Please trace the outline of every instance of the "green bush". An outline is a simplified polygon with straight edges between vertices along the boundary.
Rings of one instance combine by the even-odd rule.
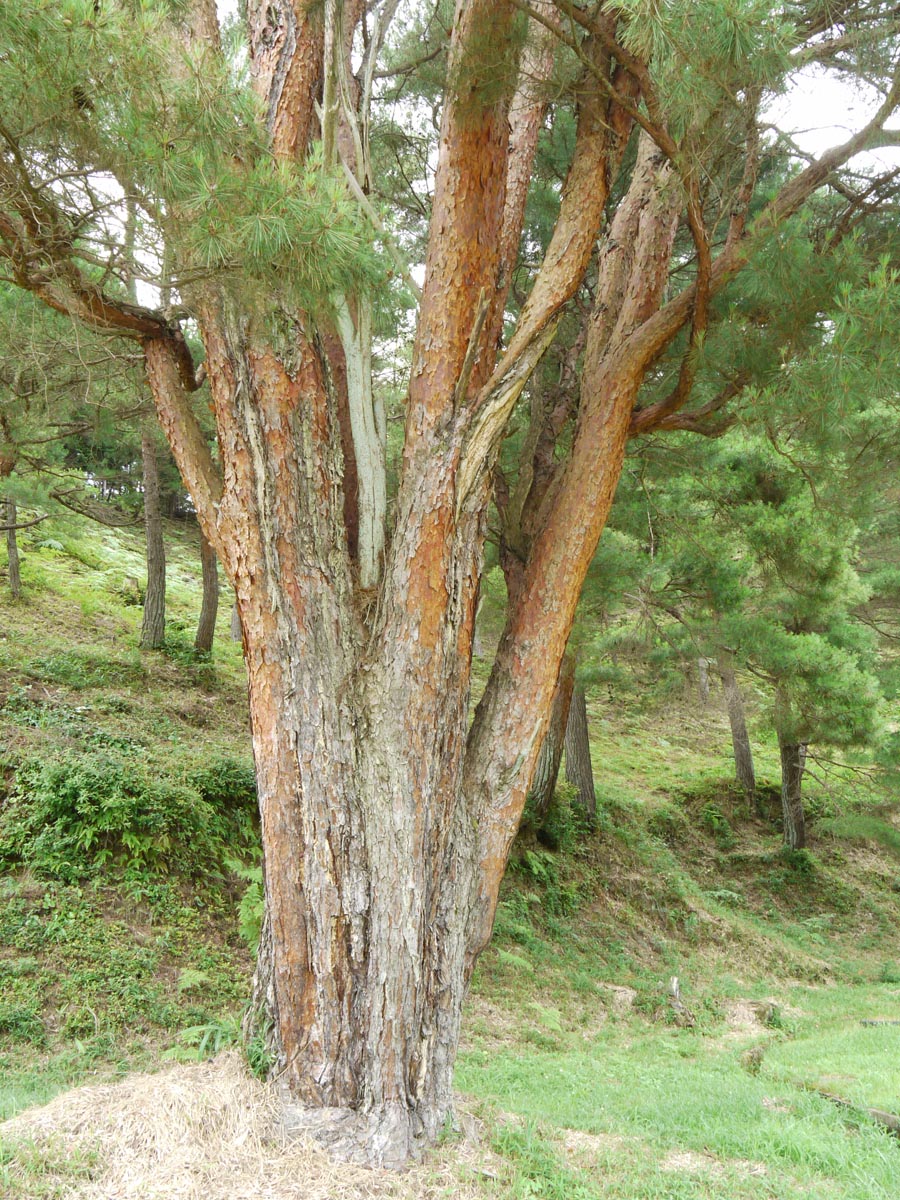
[[[28,866],[37,876],[70,883],[91,877],[108,868],[120,869],[128,880],[148,879],[176,871],[198,880],[223,873],[228,856],[252,851],[256,840],[252,815],[244,808],[210,801],[217,793],[194,781],[180,782],[152,773],[150,767],[110,750],[92,754],[73,751],[50,761],[29,758],[18,765],[12,790],[0,814],[0,864]]]
[[[589,827],[585,813],[579,806],[577,788],[569,784],[559,784],[556,789],[541,823],[536,832],[539,842],[553,850],[570,851],[588,834]],[[522,822],[523,826],[534,828],[536,824],[534,812],[530,805],[526,805]]]
[[[227,758],[212,760],[209,765],[189,775],[189,783],[196,789],[203,799],[219,808],[232,810],[241,809],[251,813],[256,811],[256,788],[254,771],[251,762]]]
[[[727,850],[733,848],[736,843],[736,839],[731,824],[719,806],[710,801],[703,805],[698,816],[700,825],[712,834],[720,848]]]

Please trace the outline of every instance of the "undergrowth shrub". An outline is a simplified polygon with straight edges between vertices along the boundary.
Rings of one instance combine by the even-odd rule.
[[[698,817],[700,825],[712,835],[721,849],[725,850],[732,849],[736,844],[736,837],[728,819],[719,806],[709,800],[701,807]]]
[[[256,788],[254,771],[250,762],[227,758],[219,758],[189,775],[189,781],[205,801],[223,809],[256,812]]]
[[[238,928],[240,936],[252,954],[256,955],[258,948],[264,914],[264,899],[262,869],[261,865],[247,866],[236,860],[229,860],[229,868],[245,882],[246,886],[238,906]]]
[[[247,790],[231,793],[223,780],[243,778],[240,765],[212,767],[191,779],[180,781],[152,774],[149,766],[109,750],[92,754],[73,751],[50,760],[30,758],[18,763],[10,794],[0,813],[0,865],[28,867],[36,876],[70,883],[87,879],[112,868],[122,873],[126,881],[136,882],[177,871],[198,881],[221,876],[230,856],[250,855],[257,844],[254,809],[249,807]],[[233,804],[221,803],[224,791],[235,800]]]
[[[28,1042],[36,1046],[43,1046],[46,1041],[46,1030],[40,1015],[35,1009],[11,1004],[1,1004],[0,1009],[0,1035],[5,1035],[16,1041]]]

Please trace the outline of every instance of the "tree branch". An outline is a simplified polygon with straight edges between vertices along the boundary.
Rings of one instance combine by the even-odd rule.
[[[50,514],[45,514],[36,518],[27,521],[10,524],[0,524],[0,532],[17,531],[35,526],[48,518]]]
[[[188,392],[183,383],[176,355],[169,340],[161,338],[147,338],[144,343],[148,382],[156,405],[157,413],[180,471],[203,523],[204,531],[210,543],[219,551],[215,508],[222,496],[223,484],[219,470],[213,460],[206,438],[192,409]]]
[[[718,437],[731,427],[736,418],[731,416],[716,424],[708,424],[707,419],[717,413],[744,390],[748,381],[744,375],[729,383],[715,398],[699,408],[690,412],[663,412],[665,402],[637,411],[632,418],[629,434],[634,437],[656,431],[689,431],[712,437]]]
[[[710,277],[710,296],[715,295],[747,264],[754,242],[778,228],[799,211],[809,197],[828,181],[830,175],[858,153],[866,149],[900,103],[900,72],[897,72],[887,97],[871,120],[847,141],[826,152],[788,182],[766,206],[749,229],[725,248],[713,262]],[[629,367],[646,370],[668,346],[690,317],[695,302],[696,284],[691,284],[631,334],[625,353]]]

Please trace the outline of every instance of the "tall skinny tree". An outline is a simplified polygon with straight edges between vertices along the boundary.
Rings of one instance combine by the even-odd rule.
[[[165,613],[166,565],[157,453],[152,428],[145,424],[141,433],[141,449],[147,577],[140,640],[141,649],[160,649],[165,643]]]

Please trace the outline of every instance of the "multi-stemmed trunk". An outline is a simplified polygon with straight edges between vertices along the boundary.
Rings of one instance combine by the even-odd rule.
[[[200,210],[178,194],[140,201],[172,247],[171,267],[205,350],[204,370],[197,370],[180,327],[170,313],[121,302],[82,268],[72,245],[72,219],[52,188],[30,177],[24,157],[5,158],[0,248],[21,283],[57,310],[142,343],[156,409],[208,539],[236,593],[245,652],[261,818],[266,907],[250,1026],[271,1047],[276,1075],[321,1137],[370,1162],[401,1163],[442,1129],[451,1107],[451,1076],[466,985],[490,935],[500,884],[541,746],[584,578],[610,510],[629,438],[654,429],[696,428],[704,409],[679,422],[691,389],[712,296],[748,261],[746,220],[755,186],[754,88],[743,89],[748,149],[722,249],[711,263],[698,173],[662,123],[648,67],[618,41],[620,9],[565,6],[588,31],[578,44],[577,128],[554,231],[509,339],[503,339],[504,316],[547,93],[531,85],[552,73],[553,55],[538,43],[517,63],[518,0],[456,0],[397,497],[387,531],[383,424],[368,374],[372,312],[364,291],[320,298],[316,315],[300,311],[292,256],[317,253],[304,243],[271,264],[263,286],[252,254],[217,274],[183,235]],[[271,157],[283,182],[293,180],[320,131],[326,169],[344,178],[367,214],[369,112],[379,37],[397,5],[351,1],[247,0],[248,65],[270,157],[229,160],[228,171],[266,171]],[[488,685],[467,729],[472,643],[493,470],[515,406],[590,267],[595,304],[585,321],[580,391],[548,422],[562,453],[537,441],[515,502],[520,565]],[[220,55],[215,3],[193,0],[178,8],[172,84],[232,78]],[[897,102],[893,92],[866,128],[792,178],[757,217],[767,237],[874,135]],[[689,327],[689,349],[673,392],[635,411],[640,385],[666,349]],[[685,207],[696,252],[696,281],[671,295],[670,264],[680,213]],[[635,120],[646,127],[607,237],[597,242]],[[216,464],[190,399],[208,378],[218,441]],[[143,155],[113,156],[125,176],[126,196],[144,196]],[[569,36],[553,2],[535,0],[533,25]]]
[[[376,591],[362,586],[347,542],[340,388],[320,336],[302,316],[281,315],[294,337],[288,354],[271,345],[266,324],[242,314],[225,288],[201,288],[192,299],[199,316],[224,471],[220,477],[191,410],[178,345],[163,337],[145,340],[148,375],[161,420],[204,527],[235,589],[242,625],[261,816],[266,909],[249,1030],[270,1043],[276,1076],[299,1107],[294,1119],[346,1156],[397,1165],[435,1138],[450,1114],[452,1073],[465,992],[478,956],[489,940],[504,870],[535,767],[583,581],[610,509],[630,436],[635,398],[652,344],[633,355],[629,338],[661,294],[677,218],[667,165],[645,139],[629,196],[613,228],[606,271],[620,290],[617,319],[594,322],[584,349],[586,385],[573,444],[525,559],[485,693],[468,728],[470,671],[493,451],[507,415],[552,332],[552,318],[589,259],[594,236],[575,222],[560,235],[576,262],[555,260],[548,283],[534,287],[521,331],[495,369],[472,360],[472,320],[497,266],[488,256],[473,257],[468,225],[454,210],[468,194],[466,179],[492,180],[497,193],[487,216],[499,223],[503,185],[494,167],[507,126],[494,112],[454,130],[452,109],[435,202],[437,236],[431,246],[410,389],[409,426],[393,530]],[[503,307],[482,311],[485,344],[494,345]],[[603,197],[590,196],[600,220]],[[583,156],[600,153],[589,138]]]

